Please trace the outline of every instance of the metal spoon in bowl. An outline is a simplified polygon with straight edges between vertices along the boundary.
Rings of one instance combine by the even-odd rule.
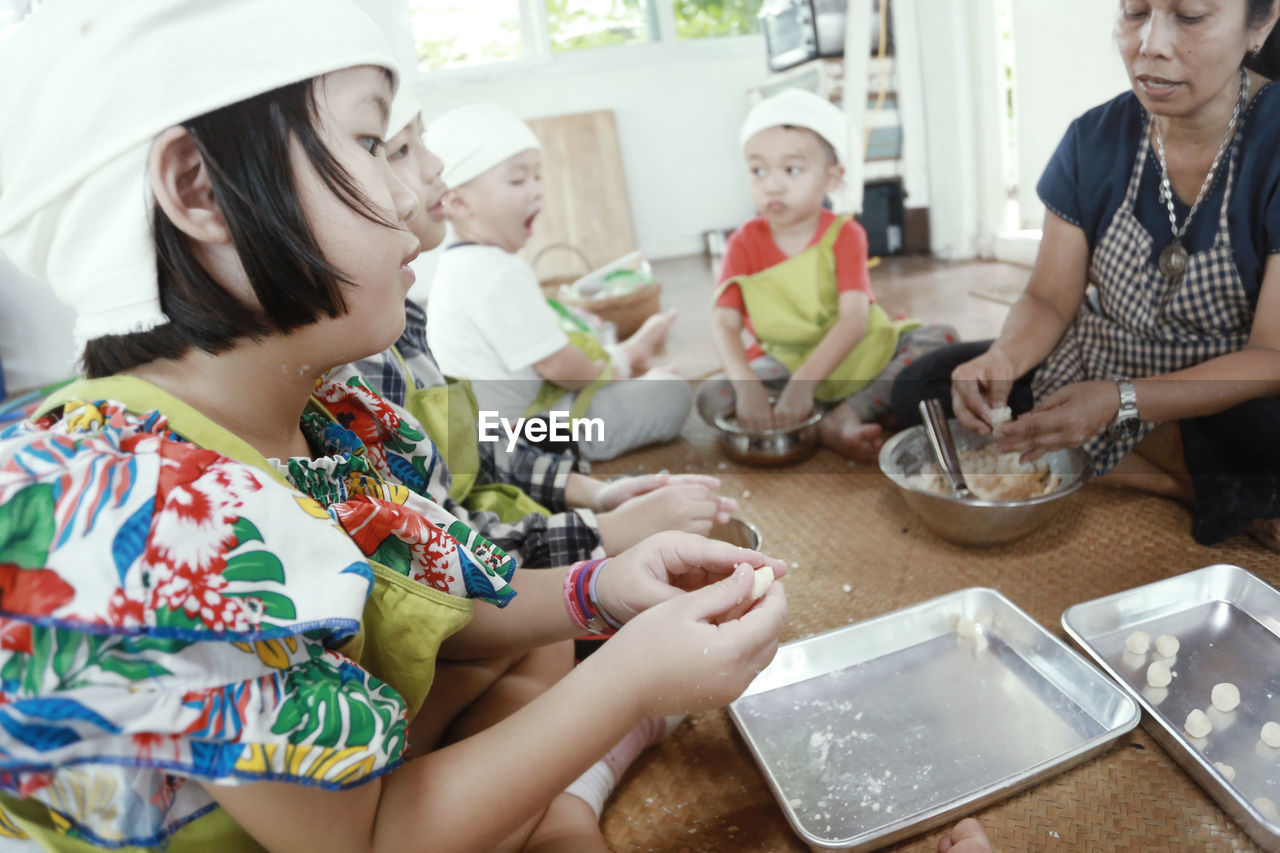
[[[918,406],[926,434],[944,475],[956,497],[966,500],[977,499],[966,483],[960,465],[959,458],[941,400],[935,398],[921,401]]]

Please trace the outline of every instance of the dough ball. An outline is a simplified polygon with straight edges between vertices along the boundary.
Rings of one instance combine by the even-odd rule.
[[[1268,746],[1274,748],[1280,748],[1280,725],[1273,721],[1264,724],[1260,733],[1260,739]]]
[[[1163,634],[1156,639],[1155,644],[1156,649],[1159,654],[1164,657],[1169,658],[1175,657],[1180,647],[1180,643],[1178,639],[1172,635],[1168,634]]]
[[[961,637],[970,638],[974,636],[976,632],[976,622],[966,617],[962,616],[958,618],[956,628],[957,632]]]
[[[1228,782],[1233,781],[1236,775],[1235,769],[1230,765],[1219,762],[1214,762],[1214,766]]]
[[[1171,672],[1167,664],[1157,661],[1150,664],[1147,670],[1147,683],[1150,687],[1157,688],[1167,687],[1171,683],[1172,677]]]
[[[760,599],[767,591],[774,581],[775,577],[772,567],[768,566],[763,566],[755,569],[754,577],[750,596],[752,600]]]
[[[1194,738],[1202,738],[1207,736],[1212,731],[1213,726],[1211,721],[1204,711],[1197,709],[1190,712],[1183,727],[1187,734]]]
[[[1275,821],[1280,818],[1276,805],[1273,801],[1266,797],[1260,797],[1252,801],[1255,808],[1266,818],[1271,821]]]
[[[1226,682],[1216,684],[1211,690],[1211,700],[1214,707],[1218,710],[1225,713],[1234,710],[1240,703],[1240,694],[1238,688],[1232,683]]]
[[[1135,631],[1128,636],[1125,641],[1125,646],[1126,650],[1134,654],[1139,655],[1146,654],[1150,646],[1150,637],[1146,632],[1140,631]]]
[[[990,409],[989,414],[991,426],[994,428],[999,426],[1012,420],[1013,418],[1012,412],[1009,405]]]

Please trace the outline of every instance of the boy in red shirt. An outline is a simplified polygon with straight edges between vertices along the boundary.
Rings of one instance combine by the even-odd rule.
[[[956,340],[953,328],[925,325],[913,320],[891,320],[874,301],[868,276],[866,231],[850,217],[837,216],[824,207],[825,198],[844,183],[843,153],[849,149],[849,126],[843,113],[829,102],[805,90],[788,89],[754,106],[741,132],[753,202],[759,215],[736,231],[727,244],[713,315],[712,338],[725,373],[704,383],[698,394],[699,411],[709,422],[733,410],[741,427],[754,431],[791,426],[809,417],[816,406],[827,411],[818,426],[821,443],[844,456],[863,462],[873,462],[882,443],[882,422],[889,414],[889,388],[900,369],[919,355]]]

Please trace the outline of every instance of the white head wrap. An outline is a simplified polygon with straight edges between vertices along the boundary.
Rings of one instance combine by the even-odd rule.
[[[426,146],[444,162],[443,181],[448,187],[459,187],[513,156],[529,149],[542,150],[538,138],[527,125],[508,110],[495,104],[482,103],[457,108],[432,121],[426,131]]]
[[[344,0],[59,0],[40,7],[0,48],[0,153],[0,249],[25,273],[49,282],[61,300],[77,309],[76,338],[80,344],[101,336],[145,331],[168,322],[160,307],[151,224],[152,197],[146,175],[152,139],[161,132],[188,119],[282,86],[343,68],[369,64],[396,70],[386,39],[364,12]]]
[[[402,3],[389,3],[385,0],[353,0],[382,31],[395,56],[398,66],[407,78],[417,66],[417,60],[412,51],[412,37],[408,19],[409,7]],[[412,93],[412,87],[409,79],[402,79],[391,105],[386,139],[390,139],[404,129],[421,111],[420,103]]]
[[[397,90],[391,105],[388,126],[387,138],[394,136],[404,129],[421,111],[420,104],[411,92],[409,85],[401,85]]]
[[[829,101],[807,90],[788,88],[758,103],[751,109],[741,129],[740,142],[744,149],[748,140],[757,133],[772,127],[784,125],[806,128],[817,134],[832,146],[841,165],[848,166],[852,153],[857,150],[852,141],[850,124],[844,112]]]

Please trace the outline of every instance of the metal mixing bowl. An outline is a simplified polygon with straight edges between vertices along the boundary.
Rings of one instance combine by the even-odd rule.
[[[987,546],[1011,541],[1027,534],[1043,523],[1058,509],[1057,502],[1074,492],[1088,480],[1091,467],[1089,456],[1079,448],[1068,448],[1051,452],[1042,457],[1061,481],[1059,487],[1049,494],[1027,500],[1011,501],[962,500],[950,494],[942,495],[922,490],[911,480],[934,455],[923,426],[915,426],[898,433],[885,443],[879,454],[879,467],[898,487],[908,505],[934,533],[951,542],[969,546]],[[978,449],[992,442],[992,438],[974,434],[954,419],[950,424],[957,449]]]
[[[743,519],[736,517],[732,517],[723,524],[714,524],[707,534],[708,538],[724,541],[737,546],[759,551],[762,543],[761,533],[755,525]]]
[[[738,426],[736,417],[732,412],[715,416],[713,425],[717,431],[719,442],[726,455],[738,462],[757,467],[779,467],[798,463],[807,459],[816,451],[818,439],[816,425],[825,413],[820,409],[816,409],[807,419],[793,426],[756,432],[744,430]]]

